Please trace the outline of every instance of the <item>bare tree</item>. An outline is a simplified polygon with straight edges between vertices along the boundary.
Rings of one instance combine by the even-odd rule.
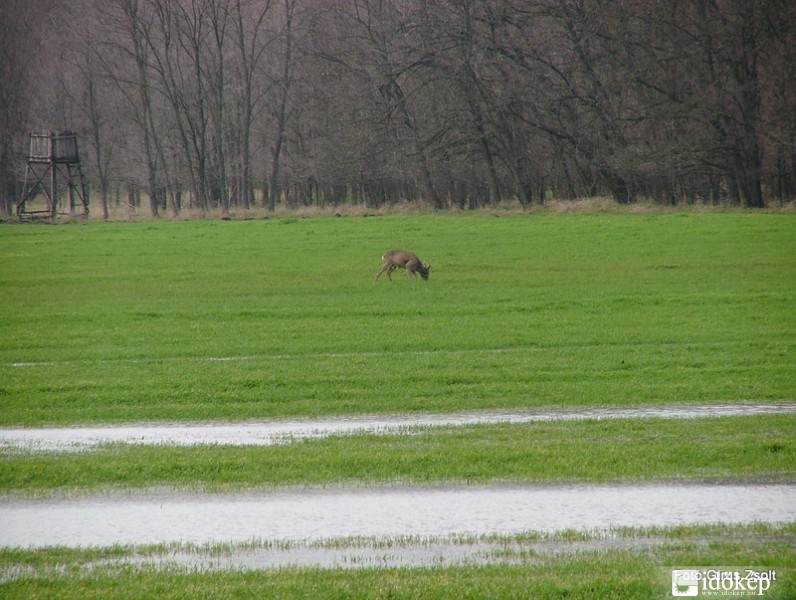
[[[271,155],[270,184],[268,199],[268,210],[273,211],[280,193],[280,174],[282,151],[284,145],[288,114],[288,108],[293,80],[295,51],[294,46],[294,33],[296,6],[296,0],[283,0],[282,8],[283,28],[280,38],[282,42],[281,63],[281,75],[276,81],[277,97],[275,101],[275,133]]]
[[[25,0],[8,0],[0,4],[0,213],[10,215],[21,193],[20,176],[30,124],[30,108],[36,93],[35,81],[32,75],[39,58],[36,53],[39,32],[35,26],[48,9],[47,2],[32,2]]]
[[[796,7],[785,0],[439,0],[83,0],[82,10],[49,0],[7,0],[0,8],[0,211],[11,211],[33,113],[41,117],[41,128],[66,127],[86,133],[94,173],[104,200],[126,183],[133,203],[145,188],[153,216],[168,208],[177,215],[185,197],[199,210],[248,208],[260,201],[271,211],[279,204],[358,202],[371,206],[420,199],[435,207],[470,207],[512,199],[526,207],[545,198],[609,194],[621,203],[646,198],[661,202],[731,202],[754,208],[796,196],[796,52],[791,42],[796,32]],[[61,26],[77,34],[71,44],[56,35]],[[59,54],[36,51],[41,37]],[[32,70],[50,64],[46,73],[31,77]],[[64,93],[51,93],[54,80]]]
[[[121,36],[112,39],[111,44],[125,62],[120,65],[121,71],[113,77],[114,82],[122,93],[126,94],[143,143],[148,187],[150,212],[153,217],[159,217],[158,196],[159,187],[158,178],[158,161],[156,148],[158,133],[158,128],[154,118],[153,97],[153,88],[151,83],[150,60],[151,44],[148,43],[153,25],[152,15],[140,4],[139,0],[113,0],[104,15]],[[127,64],[131,64],[132,72],[125,71]]]
[[[261,64],[266,56],[270,40],[265,33],[265,27],[272,8],[271,0],[265,2],[253,1],[235,0],[233,25],[239,62],[239,74],[240,94],[237,99],[238,112],[237,127],[239,136],[238,159],[241,166],[239,183],[240,195],[245,209],[254,204],[254,192],[252,158],[252,131],[255,115],[264,98],[264,91],[257,89],[256,73],[261,69]]]

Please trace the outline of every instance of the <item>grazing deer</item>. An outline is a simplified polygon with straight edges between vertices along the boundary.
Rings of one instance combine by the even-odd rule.
[[[375,279],[377,280],[382,273],[386,272],[388,278],[391,282],[391,273],[397,268],[404,268],[408,277],[415,277],[418,272],[424,280],[428,280],[431,265],[424,265],[414,253],[402,250],[393,249],[388,251],[383,255],[381,268],[376,274]]]

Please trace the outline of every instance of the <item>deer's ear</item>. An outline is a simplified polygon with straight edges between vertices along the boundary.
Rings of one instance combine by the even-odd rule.
[[[429,263],[425,268],[428,270],[430,270],[431,266]]]

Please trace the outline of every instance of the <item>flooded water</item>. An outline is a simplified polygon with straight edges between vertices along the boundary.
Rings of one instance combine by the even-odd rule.
[[[222,422],[202,423],[145,423],[109,426],[45,428],[0,428],[0,451],[83,451],[108,443],[191,445],[213,444],[234,445],[267,445],[289,442],[293,440],[357,433],[389,433],[408,432],[419,427],[438,426],[456,426],[495,423],[518,423],[559,420],[616,419],[653,417],[664,418],[688,418],[769,414],[796,414],[796,403],[782,403],[714,405],[678,405],[624,408],[578,408],[479,411],[440,414],[387,414],[328,418],[226,423]]]
[[[549,486],[488,485],[480,486],[342,488],[220,494],[162,492],[128,495],[115,494],[61,499],[28,499],[0,498],[0,547],[40,547],[58,545],[78,547],[179,542],[196,544],[239,543],[255,540],[305,541],[355,536],[378,537],[514,534],[529,530],[550,532],[565,529],[588,530],[620,526],[662,526],[709,522],[746,523],[760,521],[773,523],[796,520],[796,484],[753,485],[649,484],[645,485],[583,485]]]
[[[200,550],[180,549],[165,553],[99,561],[96,566],[143,566],[167,569],[173,566],[202,571],[230,569],[255,570],[298,566],[316,568],[370,568],[502,564],[526,564],[537,561],[540,555],[554,553],[647,548],[672,542],[662,537],[625,538],[611,537],[610,531],[589,540],[494,540],[467,538],[399,540],[395,542],[375,540],[358,540],[337,545],[318,544],[256,548],[243,547],[221,552],[208,552]],[[0,569],[0,583],[3,578],[11,579],[25,574],[24,569],[12,569],[5,573]],[[708,543],[718,538],[701,538],[698,543]]]

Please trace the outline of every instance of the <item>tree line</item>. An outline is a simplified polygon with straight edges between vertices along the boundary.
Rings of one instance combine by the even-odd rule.
[[[793,201],[796,194],[796,4],[786,0],[80,0],[5,0],[0,6],[0,212],[11,213],[20,196],[29,131],[69,129],[77,131],[92,190],[92,211],[106,216],[114,203],[142,204],[154,216],[190,209],[227,212],[236,208],[360,204],[374,207],[418,200],[437,208],[472,208],[517,200],[524,208],[551,199],[605,195],[625,204],[643,200],[666,204],[701,202],[757,207]]]

